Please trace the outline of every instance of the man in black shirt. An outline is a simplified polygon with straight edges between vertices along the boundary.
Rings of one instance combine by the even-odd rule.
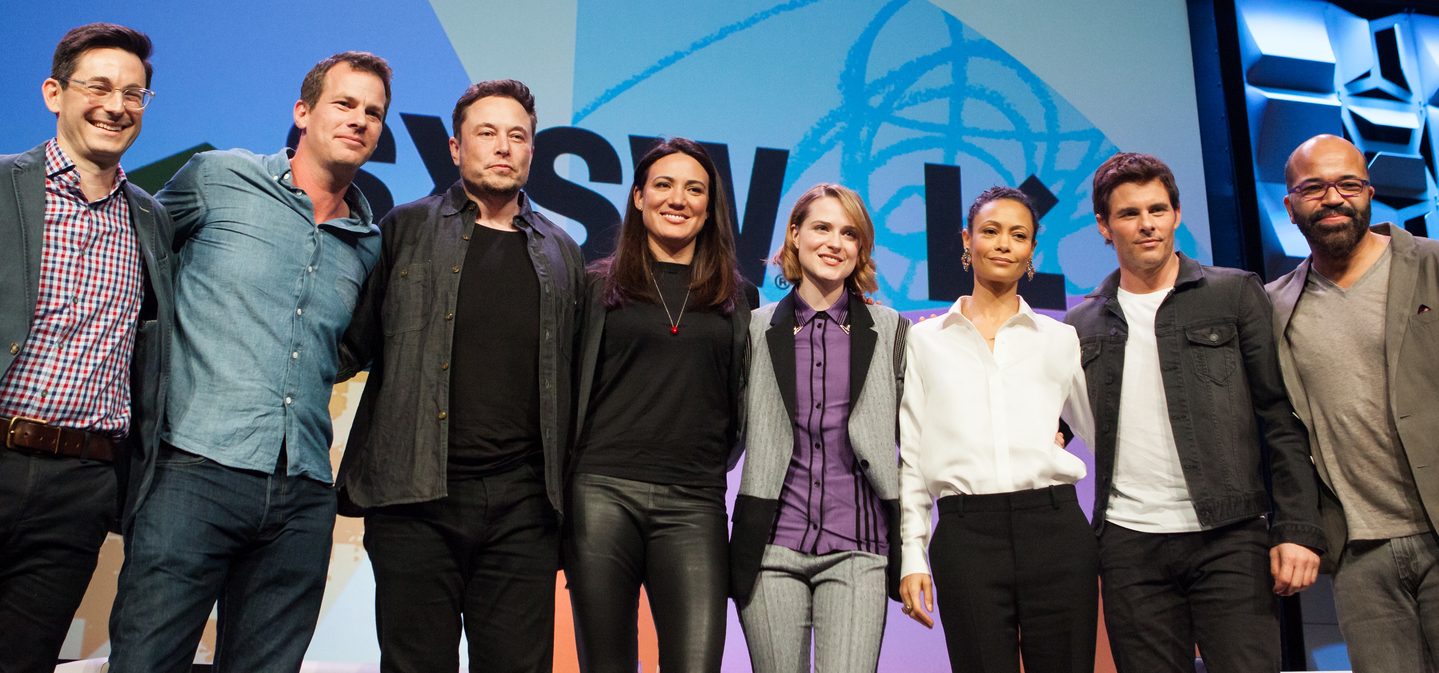
[[[564,458],[572,404],[570,372],[584,272],[579,248],[563,230],[532,208],[522,189],[528,176],[536,124],[533,97],[524,83],[495,79],[470,86],[455,105],[450,150],[462,178],[446,192],[396,207],[382,222],[383,250],[342,345],[343,376],[371,366],[339,476],[342,513],[365,515],[365,543],[376,578],[376,609],[382,671],[456,670],[461,626],[467,638],[471,671],[550,671],[552,658],[554,586],[557,569]]]

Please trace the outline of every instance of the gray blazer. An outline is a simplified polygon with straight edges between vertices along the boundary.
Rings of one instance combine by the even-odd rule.
[[[1393,419],[1431,526],[1439,519],[1439,417],[1433,405],[1439,398],[1439,241],[1418,237],[1386,223],[1371,227],[1375,232],[1390,236],[1391,256],[1385,316],[1385,365],[1390,386],[1388,392]],[[1296,414],[1311,428],[1308,400],[1287,337],[1287,329],[1307,280],[1311,260],[1306,259],[1294,270],[1265,286],[1274,306],[1273,317],[1281,370]],[[1345,519],[1326,470],[1316,462],[1321,483],[1320,508],[1329,545],[1324,560],[1324,570],[1333,571],[1348,538]],[[1311,447],[1317,445],[1312,428],[1309,438]]]
[[[743,438],[746,453],[739,494],[736,499],[730,549],[731,594],[742,605],[752,593],[764,547],[768,543],[778,511],[779,497],[794,448],[793,429],[796,397],[794,319],[794,293],[780,301],[754,311],[749,326],[750,353]],[[895,367],[895,353],[903,354],[903,341],[908,322],[890,308],[866,305],[862,298],[852,293],[848,301],[851,326],[849,437],[859,465],[882,502],[889,532],[888,584],[890,596],[897,598],[899,562],[899,495],[897,445],[897,410],[901,386]]]
[[[166,377],[173,326],[173,225],[163,209],[147,192],[127,182],[124,187],[141,253],[145,284],[131,368],[132,422],[129,460],[121,452],[115,463],[121,481],[119,493],[133,505],[121,509],[126,519],[148,484],[153,462],[145,460],[156,448],[161,417],[165,407]],[[43,144],[22,154],[0,156],[0,287],[6,290],[0,293],[0,376],[10,369],[29,335],[38,296],[44,235],[45,188],[45,157]],[[137,478],[128,478],[133,470]]]

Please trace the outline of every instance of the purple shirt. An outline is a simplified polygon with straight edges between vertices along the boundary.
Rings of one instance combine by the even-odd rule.
[[[879,499],[858,467],[848,434],[850,410],[850,347],[847,292],[826,311],[816,311],[795,293],[795,342],[796,384],[793,453],[780,495],[778,513],[771,543],[816,556],[838,551],[861,551],[884,555],[888,554],[887,527]]]

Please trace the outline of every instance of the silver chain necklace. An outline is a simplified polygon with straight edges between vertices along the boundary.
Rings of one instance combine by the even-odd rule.
[[[671,335],[677,335],[680,322],[687,307],[687,302],[690,295],[690,289],[687,288],[684,300],[680,309],[678,317],[672,315],[653,273],[651,271],[650,276],[662,305],[670,325],[670,331]]]

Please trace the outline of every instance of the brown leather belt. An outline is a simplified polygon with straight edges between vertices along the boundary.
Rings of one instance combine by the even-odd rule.
[[[61,456],[108,462],[114,461],[114,441],[110,436],[81,430],[50,425],[42,419],[19,417],[8,418],[0,415],[0,425],[6,429],[4,448],[24,453]]]

